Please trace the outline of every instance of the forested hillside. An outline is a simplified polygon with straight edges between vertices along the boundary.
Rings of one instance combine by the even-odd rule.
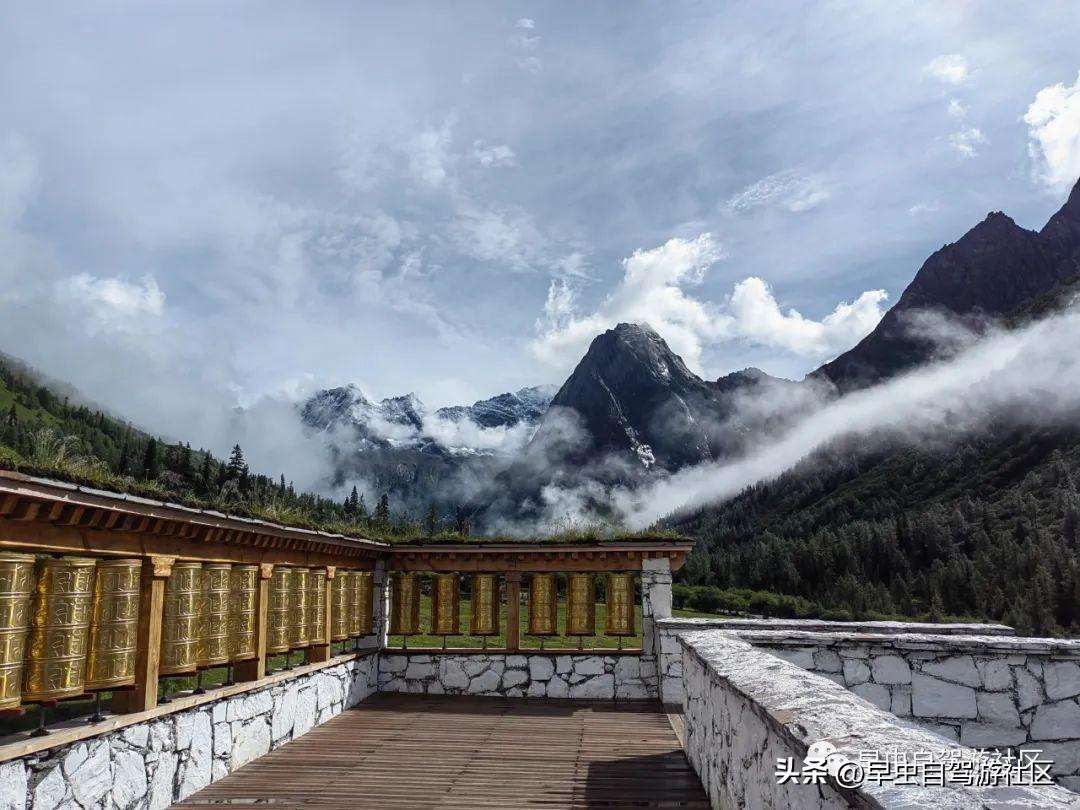
[[[119,492],[127,492],[300,526],[317,526],[352,534],[416,534],[420,528],[401,521],[392,522],[386,497],[370,510],[355,491],[341,503],[309,493],[298,493],[283,474],[272,476],[251,471],[237,445],[227,460],[218,459],[205,449],[193,449],[188,443],[163,441],[82,400],[77,392],[62,383],[49,380],[16,359],[0,354],[0,468],[60,478]]]

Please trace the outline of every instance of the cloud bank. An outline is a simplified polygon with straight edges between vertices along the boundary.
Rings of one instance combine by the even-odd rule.
[[[1072,86],[1061,82],[1044,88],[1038,92],[1023,118],[1028,127],[1029,151],[1035,165],[1036,176],[1050,192],[1068,191],[1080,175],[1080,72]]]

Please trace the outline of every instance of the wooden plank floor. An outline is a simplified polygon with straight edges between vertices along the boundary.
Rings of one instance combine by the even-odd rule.
[[[590,807],[617,808],[673,807],[708,808],[708,801],[662,710],[655,704],[400,695],[383,694],[374,697],[173,806],[179,810],[209,809],[231,804],[268,804],[275,808],[441,808]]]

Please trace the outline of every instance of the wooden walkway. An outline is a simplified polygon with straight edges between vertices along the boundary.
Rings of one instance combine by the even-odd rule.
[[[268,804],[275,810],[290,808],[512,808],[526,806],[554,808],[625,808],[670,807],[708,808],[708,801],[667,720],[657,704],[428,696],[380,694],[173,806],[179,810],[222,809],[222,805]]]

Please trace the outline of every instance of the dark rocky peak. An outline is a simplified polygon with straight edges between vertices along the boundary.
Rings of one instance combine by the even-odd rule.
[[[369,409],[373,406],[354,383],[344,386],[321,390],[317,392],[302,405],[301,414],[305,424],[318,429],[324,429],[342,421],[350,421],[355,408]]]
[[[388,421],[393,423],[412,426],[419,430],[422,426],[423,418],[425,414],[425,406],[413,392],[405,395],[383,399],[379,404],[378,413]]]
[[[469,406],[452,406],[439,409],[435,414],[441,418],[456,421],[467,418],[472,420],[483,427],[509,427],[523,422],[530,424],[537,422],[545,412],[558,389],[550,385],[523,388],[515,392],[501,394],[485,400],[478,401]]]
[[[729,393],[748,388],[754,387],[771,382],[788,382],[772,376],[755,367],[749,367],[744,369],[732,372],[717,379],[712,385],[716,390],[722,393]]]
[[[1047,251],[1065,265],[1068,275],[1080,274],[1080,180],[1074,187],[1065,205],[1055,213],[1040,232],[1040,236]]]

